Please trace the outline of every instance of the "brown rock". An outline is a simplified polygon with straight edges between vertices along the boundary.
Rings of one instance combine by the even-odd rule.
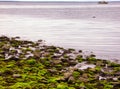
[[[79,80],[83,82],[88,82],[88,79],[87,78],[79,77]]]
[[[64,78],[67,79],[73,74],[71,72],[67,72],[65,73],[64,74]]]
[[[70,76],[68,80],[68,82],[74,82],[75,80],[73,76]]]
[[[40,52],[34,51],[33,54],[35,57],[40,57],[41,56]]]
[[[48,69],[49,72],[53,73],[57,73],[57,70],[53,69]]]
[[[82,76],[82,77],[87,78],[88,78],[88,74],[86,73],[85,72]]]

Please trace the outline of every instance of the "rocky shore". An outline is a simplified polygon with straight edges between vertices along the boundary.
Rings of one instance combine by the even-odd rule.
[[[41,41],[43,40],[39,40],[36,42],[29,41],[25,40],[21,40],[20,37],[13,37],[1,36],[0,39],[0,89],[119,89],[120,83],[120,64],[115,63],[107,60],[97,59],[94,54],[87,55],[83,55],[83,54],[82,50],[77,51],[73,49],[66,49],[61,47],[51,46],[46,45]]]

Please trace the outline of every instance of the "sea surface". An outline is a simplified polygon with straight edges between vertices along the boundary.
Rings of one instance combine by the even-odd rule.
[[[82,50],[87,53],[91,53],[92,52],[97,55],[97,58],[110,59],[114,60],[117,59],[120,61],[120,2],[109,2],[109,4],[99,4],[96,2],[92,3],[88,2],[87,3],[75,2],[45,2],[0,2],[0,35],[15,36],[19,36],[23,38],[21,39],[26,39],[35,41],[41,39],[45,40],[46,44],[59,46],[67,48],[74,48],[78,50]]]

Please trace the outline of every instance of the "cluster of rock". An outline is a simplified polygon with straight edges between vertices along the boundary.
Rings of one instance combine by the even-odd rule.
[[[89,55],[87,56],[83,55],[82,51],[81,50],[77,51],[73,49],[65,49],[61,47],[51,46],[46,45],[41,41],[43,40],[39,40],[36,42],[22,40],[18,37],[15,37],[9,38],[5,36],[1,36],[0,39],[0,81],[2,81],[0,84],[0,88],[2,89],[6,88],[13,89],[21,88],[22,89],[87,89],[95,89],[93,88],[101,89],[105,88],[106,89],[118,89],[120,85],[120,64],[114,63],[106,60],[96,59],[94,54]]]

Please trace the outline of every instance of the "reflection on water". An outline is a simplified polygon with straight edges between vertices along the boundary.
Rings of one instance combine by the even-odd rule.
[[[120,5],[113,7],[107,7],[107,6],[100,8],[102,7],[97,8],[93,7],[81,8],[82,7],[72,8],[33,8],[5,8],[0,8],[0,34],[12,36],[20,36],[23,38],[33,40],[43,39],[45,40],[47,44],[62,46],[67,48],[71,47],[77,49],[81,49],[87,51],[91,51],[95,53],[98,57],[107,58],[112,58],[112,59],[116,58],[120,58],[120,23],[120,10]]]

